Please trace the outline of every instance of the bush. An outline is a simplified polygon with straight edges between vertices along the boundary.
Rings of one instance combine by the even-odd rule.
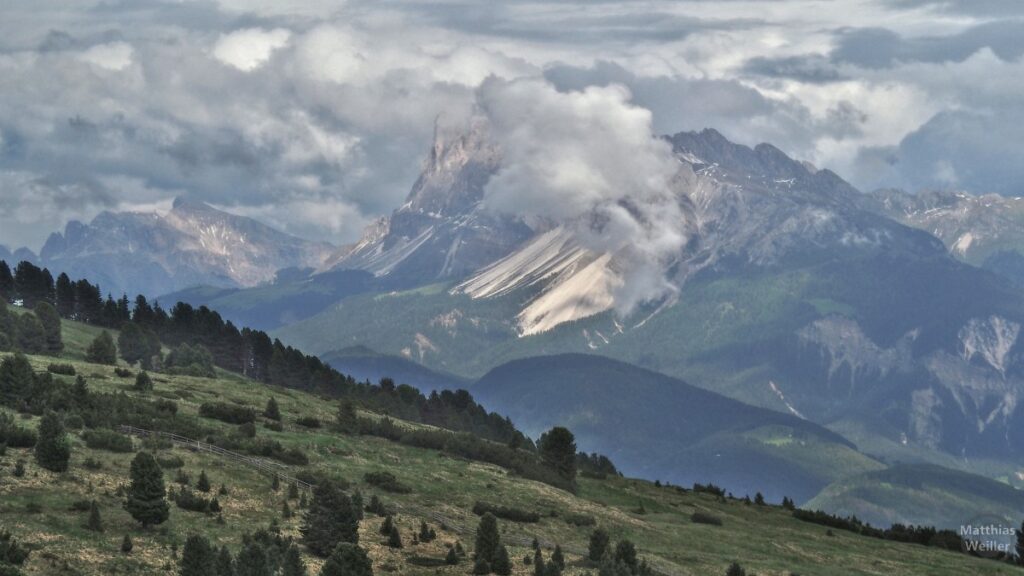
[[[174,501],[178,507],[184,510],[205,513],[218,512],[220,509],[219,503],[216,498],[209,499],[201,496],[190,489],[186,488],[182,488],[174,497]]]
[[[37,439],[36,431],[18,426],[12,416],[0,411],[0,443],[12,448],[30,448],[36,445]]]
[[[269,420],[264,422],[264,427],[272,431],[278,432],[282,432],[284,428],[282,423],[278,421]]]
[[[170,453],[169,455],[158,455],[156,459],[161,469],[177,469],[184,466],[184,461],[179,457]]]
[[[389,472],[382,471],[380,472],[372,472],[364,474],[364,481],[383,490],[394,493],[406,494],[412,491],[410,487],[401,483],[394,475]]]
[[[135,375],[133,371],[129,369],[125,368],[116,368],[114,371],[115,375],[121,378],[131,378]]]
[[[201,404],[199,412],[201,416],[222,421],[231,424],[241,424],[255,422],[256,414],[252,408],[220,402],[209,402]]]
[[[475,515],[482,516],[488,512],[499,518],[521,523],[536,523],[540,521],[540,515],[536,512],[498,505],[477,501],[472,510]]]
[[[722,526],[722,519],[708,513],[698,511],[693,513],[690,520],[694,523],[718,526]]]
[[[314,417],[306,416],[305,417],[301,417],[296,420],[296,423],[302,426],[315,429],[321,427],[321,423],[319,419]]]
[[[76,370],[74,366],[69,364],[48,364],[47,371],[53,374],[72,376],[76,376]]]
[[[564,519],[568,524],[579,527],[587,527],[596,525],[596,519],[592,516],[584,514],[574,513],[568,513]]]
[[[92,449],[99,449],[117,453],[128,453],[134,450],[132,439],[130,437],[115,431],[106,429],[86,430],[82,435],[82,437],[88,447]]]

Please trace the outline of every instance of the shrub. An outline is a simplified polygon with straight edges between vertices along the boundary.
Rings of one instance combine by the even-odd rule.
[[[278,421],[269,420],[264,422],[264,427],[272,431],[278,432],[282,432],[284,428],[282,423]]]
[[[231,424],[241,424],[254,422],[256,417],[255,411],[249,407],[240,406],[221,402],[210,402],[201,404],[199,412],[201,416],[222,421]]]
[[[315,429],[321,427],[321,423],[319,419],[309,416],[304,416],[306,417],[301,417],[296,420],[296,423],[302,426]]]
[[[82,435],[82,437],[88,447],[92,449],[98,449],[118,453],[128,453],[134,450],[132,439],[130,437],[115,431],[106,429],[86,430]]]
[[[135,375],[133,371],[129,369],[125,368],[116,368],[114,371],[115,375],[121,378],[131,378]]]
[[[383,490],[394,493],[406,494],[412,492],[411,488],[406,485],[399,482],[397,478],[389,472],[382,471],[380,472],[371,472],[364,474],[364,481]]]
[[[177,469],[184,466],[184,461],[179,457],[170,453],[169,455],[158,455],[156,458],[157,462],[162,469]]]
[[[188,488],[181,488],[173,498],[176,505],[183,510],[206,513],[217,512],[220,510],[219,502],[215,498],[209,499],[201,496]]]
[[[61,375],[72,376],[76,376],[76,370],[74,366],[69,364],[58,364],[54,363],[48,365],[47,370],[49,373]]]
[[[564,518],[567,523],[574,526],[581,527],[596,526],[596,519],[592,516],[579,513],[569,513]]]
[[[35,446],[37,439],[35,431],[18,426],[12,416],[0,411],[0,443],[12,448],[29,448]]]
[[[86,469],[93,470],[99,470],[103,468],[102,462],[91,457],[87,457],[83,463],[83,465]]]
[[[147,372],[143,371],[136,376],[133,388],[138,391],[145,392],[153,391],[153,383]]]
[[[472,512],[478,516],[482,516],[489,512],[499,518],[521,523],[536,523],[540,521],[540,514],[535,512],[478,501],[474,505]]]
[[[718,526],[722,526],[722,520],[714,515],[707,513],[698,511],[691,514],[691,521],[694,523]]]

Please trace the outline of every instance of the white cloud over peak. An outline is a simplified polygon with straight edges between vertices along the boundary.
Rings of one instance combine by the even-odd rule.
[[[271,56],[274,51],[286,46],[291,35],[291,31],[281,28],[266,30],[259,28],[250,28],[235,31],[227,34],[222,34],[213,47],[213,54],[220,61],[244,71],[251,71],[263,65]]]

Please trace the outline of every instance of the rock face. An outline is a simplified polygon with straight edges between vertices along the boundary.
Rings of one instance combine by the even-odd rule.
[[[331,268],[368,270],[400,287],[462,277],[504,256],[531,235],[531,229],[517,219],[494,215],[482,208],[485,184],[499,167],[500,152],[488,142],[486,126],[478,122],[465,131],[436,130],[434,143],[424,169],[403,206],[369,226],[359,242],[334,254],[326,265]]]
[[[40,260],[53,270],[66,272],[74,278],[85,277],[100,284],[102,290],[114,293],[138,293],[155,296],[202,284],[220,287],[248,287],[271,281],[279,270],[291,267],[319,267],[333,249],[330,245],[306,241],[275,230],[254,220],[219,211],[206,204],[179,198],[167,214],[102,212],[89,224],[73,221],[68,223],[63,234],[53,233],[40,252]]]

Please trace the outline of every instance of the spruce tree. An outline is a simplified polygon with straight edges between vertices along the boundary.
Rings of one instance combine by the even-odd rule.
[[[552,562],[548,562],[545,567],[544,576],[561,576],[563,570],[556,563]]]
[[[420,541],[425,543],[430,542],[433,538],[432,531],[429,527],[425,521],[421,521],[421,523],[418,535]]]
[[[201,470],[201,472],[196,484],[196,489],[201,492],[206,493],[210,492],[211,488],[211,484],[205,470]]]
[[[90,504],[90,510],[88,520],[86,525],[87,529],[96,532],[103,532],[104,530],[98,504],[96,500],[92,500]]]
[[[289,505],[287,500],[282,501],[282,507],[281,509],[283,519],[290,519],[293,515],[292,511]]]
[[[327,480],[315,486],[312,500],[304,516],[300,530],[304,542],[314,554],[323,557],[329,556],[339,544],[344,542],[358,544],[358,520],[349,497],[343,493],[333,481]]]
[[[141,392],[149,392],[153,390],[153,384],[150,377],[146,371],[142,371],[137,374],[134,386],[134,389]]]
[[[45,329],[42,324],[36,316],[32,314],[23,314],[17,317],[17,347],[23,352],[27,354],[44,354],[47,350],[47,341]]]
[[[61,419],[54,411],[48,411],[41,420],[38,431],[38,438],[35,448],[35,460],[41,467],[54,472],[63,472],[67,470],[70,457],[70,445]]]
[[[479,557],[475,559],[475,560],[472,572],[473,576],[481,576],[485,575],[490,574],[492,570],[490,564],[484,559]]]
[[[373,576],[372,564],[365,551],[356,544],[344,542],[336,547],[322,566],[319,576]]]
[[[445,564],[454,566],[458,564],[460,559],[456,552],[454,547],[449,548],[445,558]]]
[[[757,505],[765,505],[765,500],[763,495],[759,492],[757,492],[755,496],[754,503]]]
[[[235,564],[235,576],[272,576],[272,572],[268,563],[267,555],[265,549],[257,542],[253,541],[246,544],[238,554]]]
[[[588,550],[588,559],[595,563],[600,562],[605,553],[608,549],[610,542],[610,537],[608,533],[604,528],[598,527],[593,530],[590,536]]]
[[[352,434],[357,433],[359,429],[358,417],[355,405],[351,399],[344,399],[340,402],[338,411],[336,415],[336,429],[341,432]]]
[[[6,261],[0,260],[0,300],[5,304],[14,298],[15,282],[10,267]]]
[[[91,342],[87,350],[86,357],[86,361],[91,363],[107,365],[116,365],[117,361],[117,349],[113,339],[108,331],[103,331]]]
[[[389,547],[399,549],[404,547],[401,537],[400,532],[397,526],[392,525],[388,537],[388,543],[387,541]]]
[[[491,565],[491,568],[494,573],[499,576],[510,576],[512,569],[511,563],[507,549],[504,545],[500,545],[496,553],[494,560]]]
[[[379,529],[379,533],[383,535],[389,535],[393,527],[393,518],[389,513],[385,518],[381,525]]]
[[[121,552],[126,554],[130,553],[133,549],[133,543],[131,539],[129,534],[125,534],[120,548]]]
[[[198,535],[190,535],[186,540],[179,563],[179,576],[216,576],[216,561],[217,553],[204,536]]]
[[[297,484],[293,480],[289,485],[287,497],[290,500],[294,500],[299,498],[299,492]]]
[[[501,546],[500,537],[496,517],[491,513],[487,512],[482,517],[478,525],[475,544],[474,553],[477,560],[482,559],[489,564],[493,564]]]
[[[565,566],[565,561],[563,552],[560,546],[556,544],[555,548],[551,556],[551,563],[557,565],[560,570],[564,570]]]
[[[230,552],[226,546],[222,546],[218,554],[215,566],[215,572],[216,576],[235,576],[234,561]]]
[[[62,352],[64,347],[62,339],[61,326],[61,319],[56,309],[51,304],[41,301],[35,305],[34,312],[42,327],[44,332],[45,344],[45,352],[49,355],[58,356]]]
[[[271,397],[267,402],[263,415],[267,418],[272,420],[279,421],[281,420],[281,414],[277,403],[275,398]]]
[[[166,494],[162,470],[152,455],[147,452],[139,452],[132,461],[130,471],[131,483],[129,487],[125,508],[135,520],[141,522],[144,527],[159,524],[167,520],[169,513],[169,507],[165,498]]]
[[[307,569],[301,557],[298,546],[293,544],[289,546],[285,553],[282,566],[281,576],[307,576]]]
[[[638,559],[635,546],[630,540],[622,540],[617,544],[614,555],[614,559],[616,563],[620,563],[626,566],[632,574],[636,574],[638,569]]]

